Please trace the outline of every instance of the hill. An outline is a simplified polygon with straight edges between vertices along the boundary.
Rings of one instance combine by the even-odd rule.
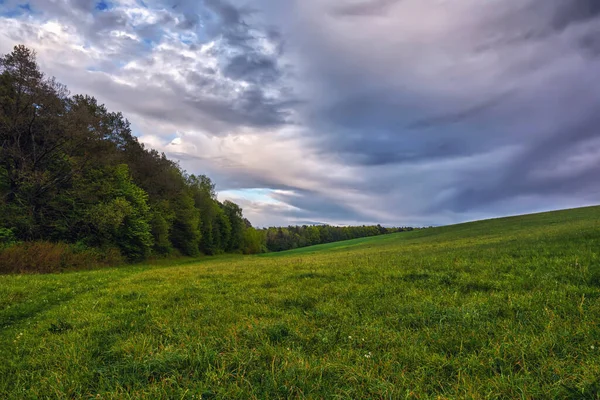
[[[0,276],[0,398],[70,397],[135,398],[524,398],[597,398],[600,394],[600,206],[577,209],[483,221],[321,245],[281,253],[191,259],[168,265],[144,265],[60,274]]]

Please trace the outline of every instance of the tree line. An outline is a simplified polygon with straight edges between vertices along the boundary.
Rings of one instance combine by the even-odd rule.
[[[346,226],[342,227],[326,225],[305,225],[301,226],[273,227],[264,229],[265,241],[266,250],[275,252],[282,251],[313,245],[379,235],[412,230],[416,228],[408,227],[384,227],[380,225],[368,226]]]
[[[120,112],[111,112],[93,97],[86,95],[71,95],[65,86],[41,73],[33,51],[20,44],[10,53],[0,57],[0,242],[4,247],[13,242],[38,242],[67,243],[82,248],[117,251],[129,261],[142,260],[152,255],[165,256],[176,254],[191,256],[229,252],[257,253],[267,251],[277,251],[314,244],[389,232],[382,227],[332,227],[328,226],[255,229],[243,216],[241,208],[234,202],[217,200],[214,184],[208,176],[189,174],[163,154],[142,145],[133,134],[129,123]]]

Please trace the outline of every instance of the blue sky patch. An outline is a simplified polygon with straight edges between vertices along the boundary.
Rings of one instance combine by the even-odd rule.
[[[14,18],[19,17],[25,14],[29,14],[33,12],[29,3],[23,3],[25,4],[21,4],[14,8],[5,10],[0,10],[0,16],[8,18]],[[4,0],[0,0],[0,5],[4,4]]]
[[[110,7],[109,3],[104,0],[100,0],[100,1],[96,3],[96,5],[95,9],[99,11],[104,11],[109,9]]]

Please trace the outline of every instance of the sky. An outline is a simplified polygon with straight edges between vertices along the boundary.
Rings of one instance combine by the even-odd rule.
[[[72,93],[91,94],[111,110],[124,112],[140,141],[176,160],[190,173],[206,174],[216,183],[220,200],[231,199],[242,206],[245,216],[256,226],[323,223],[427,226],[600,203],[600,1],[591,0],[0,0],[0,54],[8,53],[18,43],[35,49],[41,69],[69,87]]]

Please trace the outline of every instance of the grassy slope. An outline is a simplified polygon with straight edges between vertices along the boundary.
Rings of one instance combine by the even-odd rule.
[[[492,220],[338,243],[264,256],[212,258],[169,266],[142,266],[54,275],[0,277],[0,398],[71,397],[100,395],[104,398],[279,398],[283,397],[400,398],[598,398],[600,389],[600,207]]]

